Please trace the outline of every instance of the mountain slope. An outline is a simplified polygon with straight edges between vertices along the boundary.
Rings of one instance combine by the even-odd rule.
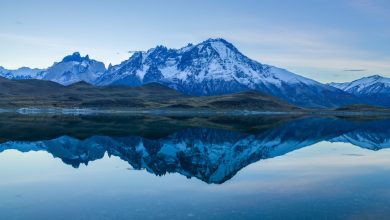
[[[69,85],[77,82],[84,81],[89,83],[93,83],[97,78],[103,74],[106,70],[104,63],[92,59],[91,60],[87,54],[85,57],[81,57],[79,53],[77,51],[71,55],[64,57],[62,61],[54,64],[42,73],[43,75],[42,79],[52,81],[59,83],[63,85]]]
[[[374,76],[365,77],[351,82],[341,83],[329,83],[329,85],[359,97],[369,100],[371,104],[376,104],[384,106],[390,107],[390,78],[383,77],[378,75],[372,75]]]
[[[118,85],[137,86],[151,82],[158,82],[186,94],[201,96],[217,95],[226,94],[249,90],[255,90],[275,96],[297,105],[309,107],[330,107],[360,102],[354,96],[329,86],[295,74],[283,69],[260,63],[250,59],[241,53],[230,43],[222,39],[209,39],[197,45],[189,45],[180,49],[171,49],[161,46],[151,49],[146,52],[137,52],[127,60],[118,65],[110,67],[95,83],[99,85]]]

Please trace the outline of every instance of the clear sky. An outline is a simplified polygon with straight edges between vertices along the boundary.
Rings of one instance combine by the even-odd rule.
[[[278,66],[322,82],[337,81],[346,81],[374,74],[390,77],[390,0],[217,0],[104,0],[34,0],[0,0],[0,66],[12,69],[24,66],[46,68],[68,54],[77,51],[103,62],[117,64],[129,57],[127,51],[146,50],[157,45],[164,45],[171,48],[179,48],[190,43],[198,43],[209,38],[220,37],[232,42],[245,55],[260,62]]]

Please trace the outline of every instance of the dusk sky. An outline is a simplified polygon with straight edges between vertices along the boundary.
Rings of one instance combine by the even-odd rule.
[[[351,0],[317,1],[309,0],[305,1],[243,0],[238,1],[222,0],[209,1],[195,0],[133,1],[117,0],[84,1],[70,0],[65,1],[43,0],[29,1],[4,0],[0,1],[0,66],[11,69],[24,66],[45,68],[60,60],[66,55],[79,50],[83,55],[89,54],[91,58],[102,61],[106,64],[117,64],[129,57],[128,51],[146,50],[160,44],[172,48],[179,48],[190,43],[198,43],[209,38],[223,38],[233,43],[242,53],[259,62],[274,65],[322,82],[347,81],[375,74],[390,77],[390,0]]]

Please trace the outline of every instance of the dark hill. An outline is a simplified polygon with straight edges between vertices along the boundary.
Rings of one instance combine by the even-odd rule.
[[[277,98],[254,91],[250,91],[220,96],[196,97],[185,95],[174,90],[157,83],[152,83],[137,87],[111,86],[102,87],[94,86],[85,82],[81,82],[68,86],[64,86],[50,81],[34,80],[9,80],[4,78],[0,78],[0,108],[25,108],[29,107],[44,108],[56,107],[65,108],[94,108],[113,109],[117,108],[140,109],[181,109],[186,110],[191,109],[195,110],[199,109],[218,110],[250,110],[273,111],[296,111],[301,109],[293,106]]]

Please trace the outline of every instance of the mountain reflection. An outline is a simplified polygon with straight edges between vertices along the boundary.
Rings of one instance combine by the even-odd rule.
[[[317,118],[313,117],[297,118],[278,118],[274,117],[260,118],[193,118],[113,117],[38,117],[9,115],[0,117],[0,122],[8,122],[0,127],[1,140],[0,152],[11,149],[17,150],[21,152],[38,151],[45,151],[60,159],[65,163],[76,168],[83,164],[103,158],[105,154],[117,157],[127,162],[135,169],[139,170],[144,169],[156,175],[164,175],[168,173],[179,173],[189,178],[194,177],[208,183],[220,184],[230,179],[240,170],[246,166],[257,161],[280,156],[298,149],[312,145],[321,141],[340,142],[347,142],[359,147],[375,150],[390,147],[390,119],[372,119],[362,120],[335,118]]]

